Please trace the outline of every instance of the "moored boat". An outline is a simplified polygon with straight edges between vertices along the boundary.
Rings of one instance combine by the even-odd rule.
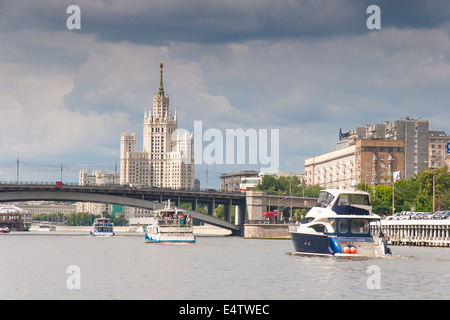
[[[164,209],[155,211],[154,216],[154,221],[153,225],[146,227],[147,231],[145,235],[145,241],[150,242],[159,243],[163,242],[176,243],[194,243],[196,240],[193,231],[193,224],[190,215],[184,215],[182,211],[175,208],[170,208],[170,202],[168,207]]]
[[[0,233],[9,233],[10,231],[10,229],[6,226],[2,227],[4,226],[0,227]]]
[[[94,221],[90,234],[94,236],[114,236],[115,234],[113,228],[114,230],[114,225],[111,220],[112,219],[106,218],[98,218],[94,220]]]
[[[367,192],[329,189],[321,191],[319,197],[317,205],[308,212],[301,224],[297,226],[294,230],[290,230],[291,238],[296,252],[303,254],[341,256],[376,256],[391,253],[381,229],[381,218],[377,215],[372,213],[372,208],[370,205],[370,196]]]
[[[52,231],[56,231],[56,226],[55,226],[50,222],[43,222],[39,224],[38,227],[37,231],[44,232]]]

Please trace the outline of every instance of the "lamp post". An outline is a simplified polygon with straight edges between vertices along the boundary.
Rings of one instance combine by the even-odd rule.
[[[433,175],[433,204],[432,209],[434,213],[435,211],[435,170],[434,170],[435,168],[432,169]]]
[[[62,183],[63,168],[63,159],[66,158],[67,154],[64,154],[64,155],[61,159],[60,175],[60,180]]]
[[[433,212],[435,212],[435,170],[436,168],[435,157],[434,155],[430,155],[432,161],[433,166],[429,165],[430,170],[432,170],[433,178],[433,188],[432,192],[433,196],[432,209]],[[428,161],[423,161],[426,163],[428,163]]]

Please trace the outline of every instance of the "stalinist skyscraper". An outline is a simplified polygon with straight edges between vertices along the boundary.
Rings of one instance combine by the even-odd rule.
[[[160,67],[160,84],[158,92],[153,96],[153,108],[149,110],[145,109],[144,115],[143,134],[143,152],[136,151],[136,135],[134,131],[129,136],[123,131],[121,137],[121,151],[120,180],[121,184],[136,184],[146,186],[155,186],[164,188],[181,189],[179,188],[194,189],[194,159],[193,134],[178,132],[177,113],[176,108],[173,113],[169,106],[169,95],[164,93],[163,78],[163,65],[161,62]]]

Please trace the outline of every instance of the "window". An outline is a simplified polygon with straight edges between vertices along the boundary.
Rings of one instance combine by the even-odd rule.
[[[354,234],[367,234],[369,231],[369,224],[367,220],[357,219],[359,220],[352,220],[351,225],[351,232]]]
[[[348,231],[348,224],[346,220],[340,220],[339,223],[339,232],[342,233],[347,233]]]
[[[333,195],[327,192],[320,192],[319,195],[318,204],[323,207],[326,207],[333,201],[334,197]]]

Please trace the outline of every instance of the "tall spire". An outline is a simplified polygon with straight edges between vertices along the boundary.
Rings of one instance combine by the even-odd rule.
[[[160,84],[158,94],[158,96],[164,96],[163,79],[163,63],[160,63]]]

